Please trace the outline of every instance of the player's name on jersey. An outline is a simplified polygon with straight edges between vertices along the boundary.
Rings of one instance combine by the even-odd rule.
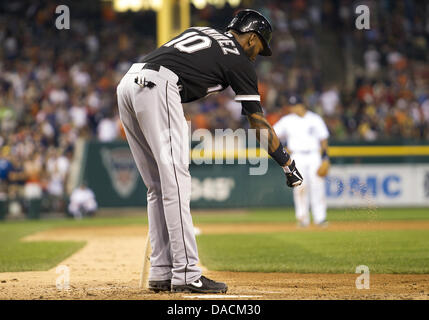
[[[231,53],[238,55],[240,55],[240,53],[234,42],[234,41],[227,37],[233,37],[233,35],[228,32],[224,34],[221,33],[216,30],[209,27],[192,27],[192,29],[195,29],[200,31],[212,38],[218,43],[222,50],[222,51],[225,55]]]

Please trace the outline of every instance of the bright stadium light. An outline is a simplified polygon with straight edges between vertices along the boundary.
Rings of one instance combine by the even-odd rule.
[[[142,9],[143,7],[143,0],[114,0],[113,3],[113,7],[115,11],[121,12],[125,12],[129,10],[134,11],[138,11]]]
[[[200,10],[204,8],[207,4],[213,5],[215,8],[220,9],[224,7],[227,2],[230,6],[234,8],[238,6],[241,2],[241,0],[191,0],[191,3],[194,5],[196,9]]]
[[[195,7],[195,8],[200,10],[204,8],[207,4],[207,1],[205,0],[193,0],[191,1],[192,3]]]
[[[155,10],[155,11],[159,10],[162,6],[163,2],[163,0],[150,0],[150,5],[151,9]]]
[[[214,6],[215,8],[220,9],[224,7],[225,6],[225,2],[227,1],[224,0],[207,0],[208,4],[210,4]]]
[[[143,10],[147,10],[151,9],[151,5],[152,1],[150,0],[142,0],[142,8]]]
[[[125,12],[129,10],[136,12],[136,11],[145,10],[152,10],[156,11],[160,9],[162,7],[163,1],[164,0],[113,0],[113,7],[115,11],[120,12]]]
[[[241,3],[241,0],[227,0],[227,1],[231,7],[235,8],[236,7]]]

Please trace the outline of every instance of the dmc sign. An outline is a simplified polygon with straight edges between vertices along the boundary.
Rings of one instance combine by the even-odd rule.
[[[356,197],[368,196],[373,197],[382,196],[392,198],[401,197],[402,191],[401,177],[397,175],[392,174],[390,175],[374,175],[360,176],[354,175],[342,177],[336,176],[328,176],[325,181],[326,187],[326,196],[329,198],[337,198],[345,196],[348,197]]]

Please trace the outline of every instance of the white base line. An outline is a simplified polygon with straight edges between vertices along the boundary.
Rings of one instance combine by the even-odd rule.
[[[209,295],[206,294],[202,295],[186,295],[182,297],[186,298],[203,299],[221,299],[240,298],[256,298],[261,297],[263,296],[245,295]]]

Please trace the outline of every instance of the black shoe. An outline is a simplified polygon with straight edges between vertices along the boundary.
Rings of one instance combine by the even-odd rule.
[[[317,224],[315,224],[319,227],[325,228],[329,226],[329,222],[325,220],[323,220],[323,221]]]
[[[162,280],[158,281],[149,281],[148,288],[148,289],[153,291],[156,293],[160,292],[161,291],[171,291],[171,280]]]
[[[184,285],[171,285],[171,292],[179,292],[200,293],[226,293],[228,288],[226,284],[221,282],[218,282],[211,280],[204,276],[201,276],[200,278],[192,283]]]

